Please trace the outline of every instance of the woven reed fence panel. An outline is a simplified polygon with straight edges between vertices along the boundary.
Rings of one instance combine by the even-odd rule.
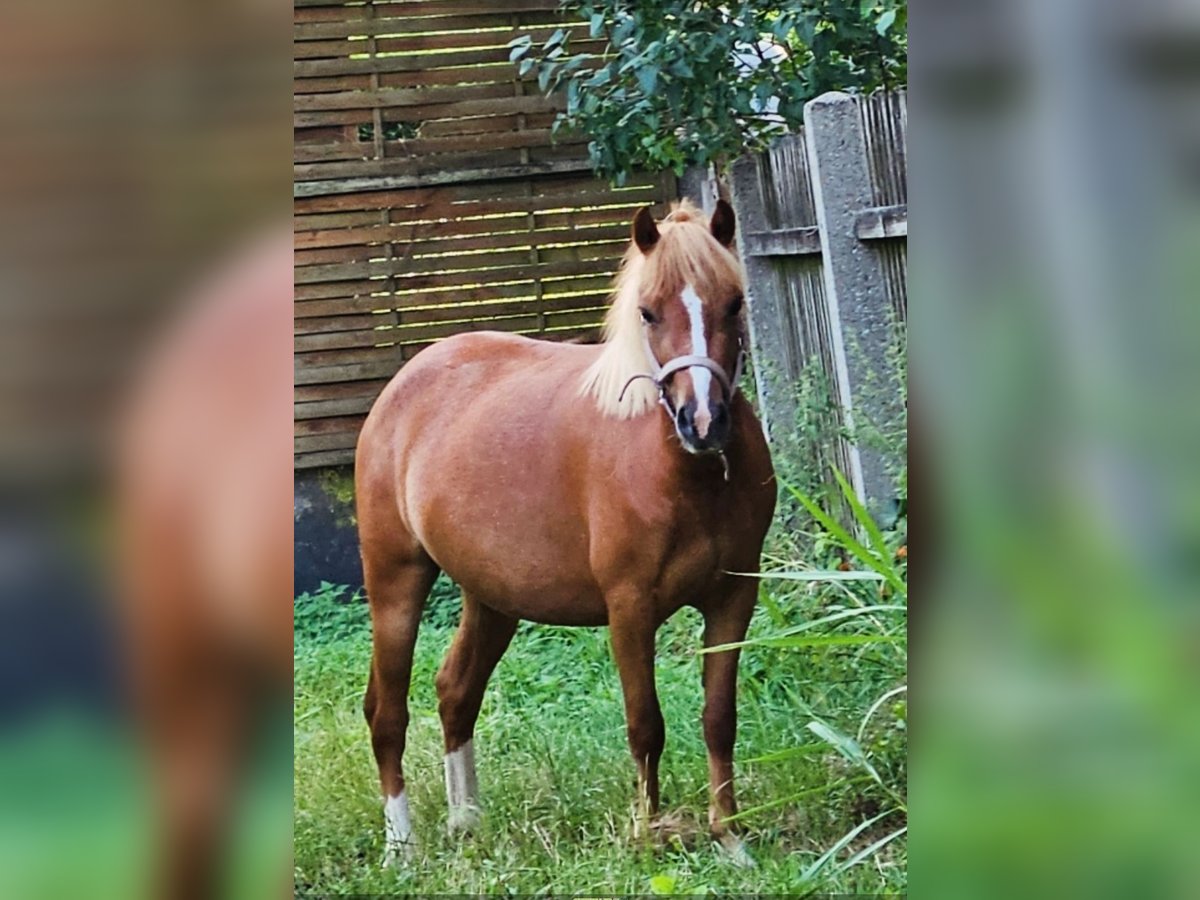
[[[294,124],[295,302],[295,461],[298,468],[350,463],[361,421],[387,380],[420,349],[441,338],[465,331],[498,330],[551,339],[595,340],[610,282],[628,240],[629,224],[638,207],[651,205],[660,216],[677,191],[674,176],[640,176],[618,190],[591,176],[583,139],[549,131],[562,100],[547,97],[509,61],[509,40],[526,33],[541,43],[560,27],[572,32],[572,48],[602,50],[582,26],[564,22],[556,0],[478,3],[471,0],[408,0],[350,5],[295,0]]]

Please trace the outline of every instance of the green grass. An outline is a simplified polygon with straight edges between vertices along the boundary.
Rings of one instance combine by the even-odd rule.
[[[677,824],[672,836],[651,847],[632,838],[635,773],[627,748],[619,684],[603,629],[570,629],[523,625],[490,683],[474,739],[486,822],[472,838],[448,837],[434,675],[453,634],[453,592],[445,583],[437,590],[417,645],[405,770],[420,854],[401,871],[383,870],[382,812],[368,734],[360,709],[371,647],[364,605],[334,588],[298,599],[295,683],[295,869],[297,894],[566,893],[895,893],[907,890],[906,819],[906,684],[903,604],[880,594],[880,582],[769,581],[765,585],[750,638],[793,632],[786,646],[749,646],[741,662],[737,767],[742,828],[757,866],[749,871],[730,866],[707,837],[707,770],[700,724],[700,616],[683,610],[658,632],[657,681],[668,734],[662,772],[663,809]],[[794,570],[794,552],[776,548]],[[796,633],[797,627],[821,619],[822,625]]]

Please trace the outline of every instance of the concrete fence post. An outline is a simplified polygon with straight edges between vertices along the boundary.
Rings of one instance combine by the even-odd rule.
[[[859,236],[881,212],[875,206],[865,129],[857,100],[848,94],[832,91],[809,102],[805,108],[805,134],[821,248],[825,300],[828,307],[837,390],[847,425],[855,436],[850,453],[851,471],[846,473],[859,496],[867,500],[878,515],[894,499],[895,489],[883,452],[859,439],[866,428],[886,429],[902,413],[896,391],[889,383],[895,328],[886,284],[887,280],[878,252]]]

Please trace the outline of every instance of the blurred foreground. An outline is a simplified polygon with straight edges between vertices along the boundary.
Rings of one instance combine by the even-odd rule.
[[[1200,891],[1196,809],[1200,784],[1200,718],[1193,709],[1200,643],[1200,486],[1195,471],[1200,452],[1200,246],[1200,19],[1195,3],[1027,0],[934,6],[912,16],[913,359],[917,420],[914,501],[919,596],[917,608],[913,838],[926,893],[947,896],[1196,896]],[[216,270],[229,270],[286,211],[288,171],[286,9],[265,4],[61,6],[17,2],[0,21],[0,684],[0,896],[129,896],[147,887],[160,833],[149,818],[155,783],[122,688],[127,666],[105,576],[116,543],[106,491],[106,432],[154,340],[172,321],[197,323],[176,307]],[[278,737],[268,737],[241,829],[226,836],[254,877],[234,878],[248,897],[285,889],[291,755],[278,691]],[[243,456],[222,439],[254,415],[221,399],[165,433],[200,459],[191,486],[217,517],[244,508],[287,528],[282,499],[255,509],[258,478],[236,478]],[[281,432],[249,453],[286,474],[289,338],[267,324],[272,349],[208,354],[221,391],[240,379],[265,378],[244,400],[278,390],[269,414]],[[236,582],[207,596],[230,599],[246,585]],[[203,466],[207,446],[234,454]]]
[[[1027,1],[938,5],[912,16],[910,192],[914,198],[912,360],[916,458],[912,467],[915,554],[930,603],[916,603],[913,784],[913,841],[923,896],[1198,896],[1199,890],[1200,717],[1195,706],[1200,641],[1200,158],[1200,7],[1196,3]]]
[[[247,896],[282,896],[289,876],[290,744],[286,716],[290,670],[290,237],[288,233],[288,35],[286,7],[250,1],[201,7],[178,3],[40,4],[19,0],[0,12],[0,798],[0,897],[204,895],[211,884]],[[230,869],[215,874],[207,831],[234,852]],[[216,820],[226,797],[236,808],[231,818]]]

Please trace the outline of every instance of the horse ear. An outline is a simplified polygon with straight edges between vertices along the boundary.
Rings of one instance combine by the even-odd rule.
[[[643,207],[638,212],[633,220],[632,231],[633,240],[644,254],[649,252],[659,240],[660,234],[649,207]]]
[[[734,237],[736,224],[736,217],[732,206],[723,199],[719,199],[710,222],[710,231],[719,243],[726,247],[731,245]]]

